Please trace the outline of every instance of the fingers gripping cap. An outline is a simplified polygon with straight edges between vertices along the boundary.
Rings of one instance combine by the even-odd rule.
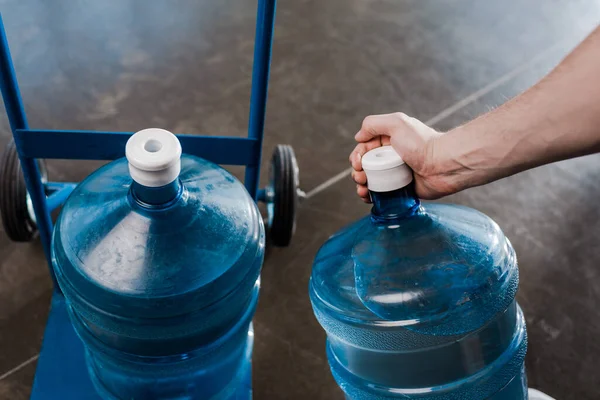
[[[176,136],[170,132],[162,129],[150,128],[138,132],[131,136],[126,145],[126,155],[129,165],[129,171],[132,179],[141,185],[149,187],[158,187],[166,185],[174,181],[179,175],[181,168],[181,163],[180,159],[182,151],[180,143]]]
[[[413,175],[412,171],[395,151],[392,146],[382,146],[367,152],[362,158],[362,166],[367,176],[367,183],[368,189],[374,192],[389,192],[406,186],[413,181]]]

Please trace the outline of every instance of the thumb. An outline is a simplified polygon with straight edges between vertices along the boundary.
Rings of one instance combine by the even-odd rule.
[[[399,121],[403,121],[403,113],[394,113],[392,114],[372,115],[366,117],[363,121],[360,131],[355,136],[355,140],[359,142],[366,142],[374,138],[381,136],[390,136],[393,132]]]

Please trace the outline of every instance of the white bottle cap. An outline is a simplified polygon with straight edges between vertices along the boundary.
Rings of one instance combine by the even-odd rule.
[[[181,163],[180,159],[182,151],[180,143],[176,136],[170,132],[162,129],[154,128],[139,131],[130,137],[126,145],[126,157],[129,163],[129,172],[134,181],[144,186],[151,187],[158,187],[166,185],[174,181],[179,175],[181,168]]]
[[[368,189],[374,192],[387,192],[399,189],[408,185],[413,179],[413,174],[411,170],[391,146],[383,146],[374,149],[366,153],[362,158],[362,166],[367,176],[367,183]]]

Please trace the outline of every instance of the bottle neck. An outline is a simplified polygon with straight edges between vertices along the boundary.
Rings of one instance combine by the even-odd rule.
[[[134,181],[132,182],[131,191],[134,198],[140,203],[152,206],[167,205],[180,196],[182,188],[179,178],[174,180],[174,181],[166,185],[158,187],[152,187],[144,186]]]
[[[414,187],[414,181],[408,185],[402,188],[387,192],[370,192],[371,198],[373,205],[371,213],[374,219],[379,220],[400,219],[408,217],[414,214],[419,209],[420,201],[416,195]]]

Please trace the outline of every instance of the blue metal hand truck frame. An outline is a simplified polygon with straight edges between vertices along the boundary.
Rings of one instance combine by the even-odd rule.
[[[32,400],[67,399],[80,400],[99,398],[93,389],[84,364],[84,350],[69,321],[64,298],[57,284],[51,260],[52,211],[61,206],[75,187],[76,183],[48,182],[41,159],[113,160],[124,156],[125,143],[132,133],[29,129],[8,45],[6,33],[0,15],[0,83],[4,102],[14,140],[6,149],[0,168],[0,205],[5,232],[14,240],[27,241],[32,239],[38,229],[54,286],[50,311],[31,395]],[[298,192],[298,169],[293,151],[290,146],[277,145],[272,158],[269,184],[266,189],[259,190],[259,177],[276,6],[276,0],[258,0],[248,134],[245,138],[190,135],[178,135],[184,152],[204,158],[218,164],[246,166],[244,185],[255,201],[266,201],[270,241],[273,245],[286,246],[293,235]],[[247,387],[240,391],[239,399],[247,398],[251,390],[250,371],[247,371]]]

